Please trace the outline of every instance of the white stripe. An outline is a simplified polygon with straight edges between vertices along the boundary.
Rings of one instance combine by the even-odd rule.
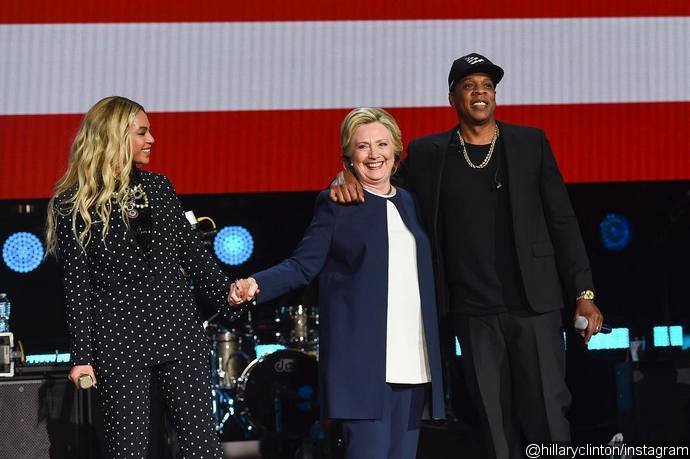
[[[415,107],[447,105],[446,78],[452,59],[475,49],[505,68],[506,77],[499,87],[499,104],[609,103],[607,102],[690,101],[690,17],[652,18],[376,21],[220,23],[70,24],[0,26],[0,114],[82,113],[100,97],[115,94],[127,95],[143,103],[151,111],[185,111],[347,108],[356,106]]]

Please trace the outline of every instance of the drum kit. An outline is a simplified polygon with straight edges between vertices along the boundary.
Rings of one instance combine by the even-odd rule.
[[[279,306],[269,320],[254,320],[254,311],[249,310],[245,321],[237,321],[229,324],[215,323],[207,325],[207,335],[211,345],[210,355],[213,409],[215,427],[224,441],[235,441],[259,439],[266,435],[277,435],[287,439],[298,440],[313,434],[319,418],[318,383],[318,309],[310,306]]]

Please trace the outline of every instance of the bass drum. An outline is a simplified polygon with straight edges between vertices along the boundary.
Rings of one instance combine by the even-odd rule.
[[[249,364],[238,381],[237,401],[240,414],[255,428],[284,435],[291,438],[305,437],[319,417],[318,388],[318,364],[313,357],[294,350],[279,350],[255,360]]]

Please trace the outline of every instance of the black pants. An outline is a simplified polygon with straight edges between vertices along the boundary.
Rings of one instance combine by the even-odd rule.
[[[565,383],[565,355],[560,310],[544,314],[524,315],[506,313],[483,316],[471,316],[461,315],[455,317],[455,328],[461,344],[468,389],[477,406],[489,457],[502,459],[524,457],[524,447],[526,443],[570,440],[570,429],[566,416],[571,400],[570,393]]]
[[[103,412],[107,457],[111,458],[144,459],[147,455],[150,407],[150,385],[153,377],[157,381],[167,410],[175,428],[180,448],[184,458],[223,459],[218,438],[212,427],[212,413],[210,389],[210,375],[207,362],[203,357],[170,362],[155,366],[139,369],[132,369],[124,373],[99,378],[98,395]]]

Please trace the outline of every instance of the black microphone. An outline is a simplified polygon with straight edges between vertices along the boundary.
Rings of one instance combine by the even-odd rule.
[[[202,239],[206,238],[210,238],[216,235],[218,231],[215,229],[206,231],[196,230],[196,232]]]
[[[496,191],[500,190],[503,186],[502,182],[498,179],[498,176],[501,165],[499,161],[493,178],[493,183],[491,187],[491,191]]]
[[[587,329],[588,325],[588,318],[581,316],[577,316],[574,321],[574,328],[578,331],[583,331]],[[612,331],[612,327],[607,324],[602,323],[601,327],[598,332],[604,334],[610,334]]]
[[[185,216],[191,225],[194,232],[206,243],[217,234],[218,230],[216,229],[215,222],[209,217],[201,217],[200,216],[198,220],[193,211],[186,211]],[[208,220],[212,222],[213,228],[210,230],[202,230],[199,225],[199,221]]]

